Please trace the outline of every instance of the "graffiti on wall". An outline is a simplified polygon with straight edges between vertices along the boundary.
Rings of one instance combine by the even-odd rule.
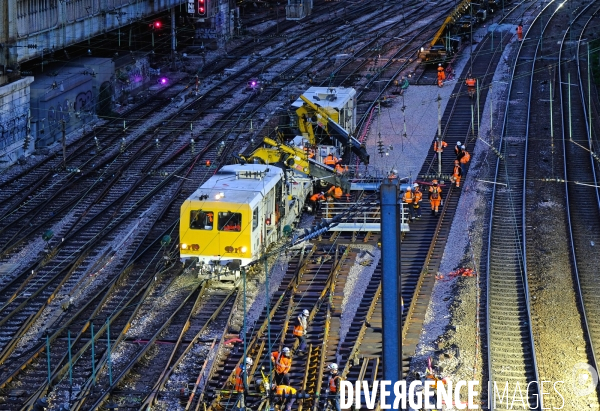
[[[203,28],[201,29],[197,29],[196,32],[196,37],[202,39],[215,39],[219,36],[217,36],[217,30],[215,29],[207,28]]]
[[[148,59],[144,58],[140,58],[135,61],[136,62],[117,69],[115,72],[113,84],[115,85],[114,89],[115,89],[114,97],[116,101],[119,101],[126,97],[129,92],[139,87],[153,75]]]
[[[27,113],[22,113],[19,115],[11,117],[5,121],[0,123],[0,149],[3,149],[13,144],[19,140],[23,139],[25,135],[27,126]]]

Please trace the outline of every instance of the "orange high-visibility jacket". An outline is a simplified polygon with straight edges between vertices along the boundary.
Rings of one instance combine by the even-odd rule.
[[[448,144],[444,141],[442,140],[439,148],[438,145],[437,138],[433,143],[433,148],[435,152],[443,152],[444,148],[447,147]]]
[[[340,376],[336,374],[337,375],[331,375],[329,379],[329,391],[332,393],[337,393],[340,384],[341,378]]]
[[[289,372],[291,368],[291,358],[288,358],[282,355],[281,356],[279,352],[273,352],[271,357],[274,363],[275,367],[275,371],[279,374],[285,374]]]

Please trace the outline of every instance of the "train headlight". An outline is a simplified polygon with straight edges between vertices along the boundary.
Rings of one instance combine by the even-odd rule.
[[[221,198],[220,195],[221,194],[216,194],[215,197],[216,200],[219,200]]]
[[[247,248],[246,246],[242,246],[240,250],[241,250],[241,253],[245,253],[247,252]]]
[[[188,245],[184,243],[183,242],[180,246],[182,250],[186,250],[188,249]]]

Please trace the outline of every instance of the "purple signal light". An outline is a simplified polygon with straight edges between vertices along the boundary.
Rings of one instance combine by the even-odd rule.
[[[167,78],[164,78],[164,77],[160,79],[160,84],[164,85],[167,84]]]
[[[256,81],[252,81],[251,84],[252,87],[255,87],[256,85]]]

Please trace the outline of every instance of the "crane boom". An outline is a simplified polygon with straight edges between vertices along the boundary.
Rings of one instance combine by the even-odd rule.
[[[326,109],[311,101],[302,95],[300,97],[308,107],[312,109],[316,118],[316,125],[326,131],[329,136],[340,143],[344,146],[350,145],[352,152],[365,164],[369,164],[369,155],[366,150],[366,147],[353,137],[343,128],[332,119]],[[302,106],[299,110],[299,126],[301,131],[308,134],[309,140],[312,144],[316,144],[312,124],[305,114],[300,112],[306,111]]]
[[[266,136],[263,141],[273,147],[259,147],[247,156],[239,155],[241,159],[247,162],[253,162],[257,160],[262,163],[267,164],[274,164],[286,168],[292,169],[298,172],[305,174],[314,178],[342,188],[345,192],[349,192],[351,186],[346,176],[339,174],[332,168],[316,161],[308,157],[307,153],[301,148],[286,145],[278,142]]]

